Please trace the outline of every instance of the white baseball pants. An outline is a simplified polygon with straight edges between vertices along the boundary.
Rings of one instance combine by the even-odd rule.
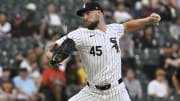
[[[95,88],[92,88],[88,86],[86,86],[77,94],[68,100],[69,101],[131,101],[126,89],[124,84],[122,81],[122,83],[110,88],[111,89],[105,90],[99,90]]]

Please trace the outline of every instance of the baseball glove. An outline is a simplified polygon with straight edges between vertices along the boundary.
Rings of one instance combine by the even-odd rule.
[[[50,62],[50,63],[53,67],[58,68],[61,62],[69,56],[72,55],[73,51],[74,53],[75,47],[75,43],[72,39],[68,38],[65,40],[64,41],[59,48],[57,44],[51,49],[51,51],[53,54],[52,58]]]

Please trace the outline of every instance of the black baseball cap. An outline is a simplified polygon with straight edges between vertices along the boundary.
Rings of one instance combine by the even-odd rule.
[[[102,13],[103,11],[102,7],[97,3],[95,2],[88,2],[90,3],[85,3],[83,7],[84,8],[79,9],[76,13],[78,16],[82,17],[84,12],[89,11],[96,10],[100,10]]]

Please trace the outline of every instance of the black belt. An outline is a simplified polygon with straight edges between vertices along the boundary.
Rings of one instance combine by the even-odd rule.
[[[110,89],[111,85],[112,84],[109,84],[101,86],[99,85],[95,85],[96,88],[100,90],[106,90]],[[118,84],[123,83],[121,82],[123,81],[121,77],[118,81]],[[90,86],[89,82],[87,82],[87,85]]]

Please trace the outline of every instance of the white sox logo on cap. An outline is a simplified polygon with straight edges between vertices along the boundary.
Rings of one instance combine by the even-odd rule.
[[[84,3],[83,8],[86,8],[86,4],[85,5]]]
[[[82,17],[84,12],[88,11],[97,10],[101,10],[102,13],[103,11],[103,10],[101,6],[97,3],[93,2],[89,3],[85,3],[83,4],[83,8],[79,9],[76,13],[77,15]]]

